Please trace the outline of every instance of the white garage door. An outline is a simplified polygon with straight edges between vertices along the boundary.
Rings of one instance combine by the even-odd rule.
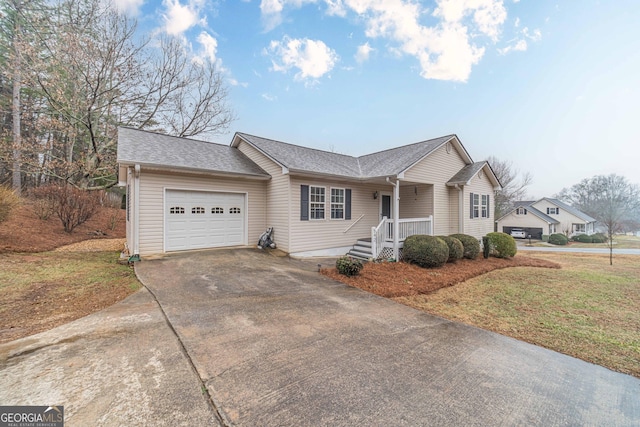
[[[241,245],[245,244],[245,194],[172,190],[166,190],[165,201],[165,251],[173,251],[230,246]]]

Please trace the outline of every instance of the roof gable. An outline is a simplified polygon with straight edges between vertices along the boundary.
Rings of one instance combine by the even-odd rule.
[[[128,128],[120,127],[118,131],[118,139],[117,162],[121,164],[138,164],[159,167],[201,171],[209,173],[216,172],[239,175],[270,177],[267,173],[237,149],[225,145],[171,136]]]
[[[542,212],[529,204],[522,204],[518,205],[509,211],[504,215],[496,220],[497,222],[510,215],[516,211],[519,207],[526,208],[527,212],[533,215],[550,224],[559,224],[559,221]],[[527,202],[522,202],[525,203]]]
[[[494,187],[501,188],[501,185],[487,161],[483,161],[481,162],[476,162],[465,166],[448,181],[447,185],[451,186],[458,185],[468,185],[473,178],[481,171],[484,170],[486,174],[493,183]]]
[[[450,135],[407,145],[357,157],[324,151],[242,133],[236,133],[231,144],[232,147],[237,147],[241,141],[245,141],[283,168],[293,172],[313,173],[363,179],[388,176],[398,176],[448,142],[452,142],[466,163],[471,163],[471,158],[455,135]]]
[[[579,210],[563,202],[558,199],[552,198],[546,198],[546,197],[540,200],[545,200],[581,219],[588,222],[594,222],[597,220]]]

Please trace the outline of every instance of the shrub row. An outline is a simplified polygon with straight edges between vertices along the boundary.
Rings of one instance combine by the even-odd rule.
[[[405,262],[414,263],[420,266],[429,268],[442,266],[447,262],[454,262],[461,258],[476,259],[480,251],[480,245],[477,239],[472,236],[464,234],[453,234],[449,236],[435,236],[417,235],[408,237],[404,242],[403,255]]]
[[[608,238],[604,235],[600,233],[597,233],[593,235],[581,234],[579,234],[572,237],[571,240],[574,241],[582,243],[606,243]]]

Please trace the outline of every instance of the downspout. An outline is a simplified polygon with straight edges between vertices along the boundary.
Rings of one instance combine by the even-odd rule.
[[[134,224],[134,229],[132,235],[134,243],[133,248],[133,255],[129,259],[129,261],[140,261],[139,248],[139,210],[140,202],[139,204],[140,186],[140,176],[141,168],[139,164],[135,164],[134,169],[134,184],[133,188],[134,192],[133,202],[134,214],[133,218]]]
[[[459,184],[455,184],[455,188],[459,191],[459,201],[458,224],[458,229],[459,227],[458,233],[464,233],[464,192],[463,188]]]
[[[391,182],[390,178],[387,176],[386,181],[395,187],[393,192],[394,196],[393,215],[393,256],[394,260],[399,261],[399,202],[400,198],[399,193],[400,181],[398,178],[395,183]]]

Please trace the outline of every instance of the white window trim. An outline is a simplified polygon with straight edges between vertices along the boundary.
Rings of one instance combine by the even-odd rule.
[[[481,194],[480,218],[481,218],[485,219],[490,217],[489,208],[489,195],[485,194]]]
[[[473,196],[473,207],[472,205],[473,213],[473,218],[471,219],[480,219],[481,211],[480,204],[481,206],[481,198],[479,193],[474,193]]]
[[[309,221],[324,221],[327,217],[326,213],[327,197],[326,188],[325,186],[321,186],[309,185]],[[312,203],[321,204],[318,202],[312,202],[312,189],[314,188],[323,189],[324,200],[322,203],[323,218],[313,218],[312,212],[315,212],[312,208]]]
[[[331,220],[344,221],[346,212],[345,213],[346,205],[346,189],[338,187],[331,187],[329,197],[330,198],[329,203],[329,219]],[[332,199],[333,195],[333,190],[342,190],[342,197],[343,203],[333,203]],[[332,218],[333,208],[334,204],[335,206],[341,205],[342,209],[342,218]]]
[[[558,215],[558,208],[556,207],[549,207],[549,215]]]
[[[518,207],[516,211],[516,215],[524,215],[526,210],[522,207]]]

